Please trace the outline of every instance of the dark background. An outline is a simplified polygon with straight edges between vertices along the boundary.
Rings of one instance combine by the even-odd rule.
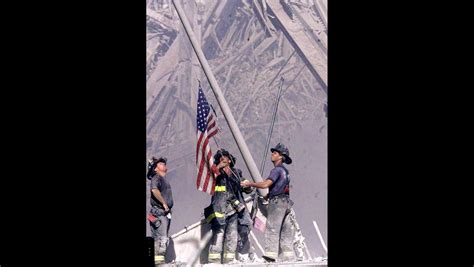
[[[145,209],[140,210],[145,200],[143,178],[145,174],[145,2],[86,3],[20,3],[16,6],[4,6],[3,10],[15,17],[2,17],[3,41],[1,117],[2,125],[2,160],[0,266],[25,266],[34,264],[50,266],[70,264],[112,266],[129,262],[134,266],[144,266]],[[468,25],[461,14],[442,22],[436,14],[453,14],[446,4],[433,11],[435,5],[402,9],[392,3],[374,4],[355,2],[340,4],[330,2],[328,9],[330,21],[329,80],[330,111],[328,189],[328,244],[331,265],[342,266],[359,262],[365,265],[381,266],[406,264],[425,265],[472,266],[471,190],[467,183],[472,175],[461,168],[470,166],[470,135],[469,98],[463,95],[469,89],[468,72],[469,53],[459,53],[461,47],[472,47],[462,38],[468,34],[460,25]]]

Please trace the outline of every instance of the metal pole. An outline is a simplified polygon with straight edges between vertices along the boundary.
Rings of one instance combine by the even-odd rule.
[[[315,228],[319,238],[323,247],[327,254],[328,250],[327,247],[321,234],[318,226],[316,222],[317,221],[313,221],[313,224]]]
[[[183,25],[189,39],[206,76],[210,84],[212,90],[222,111],[243,158],[252,178],[256,182],[264,181],[263,180],[253,159],[242,135],[233,116],[229,107],[209,65],[204,55],[200,46],[195,37],[191,27],[185,15],[184,11],[176,0],[171,0]],[[265,195],[268,193],[268,189],[257,189],[260,195]]]
[[[255,243],[260,250],[263,256],[265,253],[265,252],[262,246],[261,245],[253,232],[254,231],[250,231],[250,234]]]
[[[267,141],[264,151],[264,153],[261,164],[260,172],[263,177],[266,159],[266,155],[268,154],[268,151],[272,135],[273,129],[274,124],[278,108],[279,101],[281,97],[281,95],[284,79],[285,78],[281,77],[279,90],[276,97],[274,105],[273,113],[269,130],[268,134]]]
[[[206,246],[212,237],[212,231],[208,231],[200,242],[198,247],[189,258],[187,261],[187,263],[186,267],[196,266],[197,261],[202,251]]]

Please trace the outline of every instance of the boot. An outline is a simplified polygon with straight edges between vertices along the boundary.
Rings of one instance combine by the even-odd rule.
[[[250,259],[249,254],[242,254],[239,253],[237,254],[238,256],[239,263],[240,262],[244,263],[251,262]]]

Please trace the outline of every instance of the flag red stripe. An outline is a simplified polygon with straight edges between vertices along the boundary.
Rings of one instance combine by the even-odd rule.
[[[203,160],[204,153],[204,149],[206,142],[209,139],[205,138],[203,145],[199,147],[198,153],[197,154],[197,158],[200,154],[200,161],[196,163],[199,165],[198,171],[197,184],[199,190],[200,188],[201,183],[203,168],[204,168],[205,160]],[[200,139],[206,134],[204,133],[205,134],[201,134]]]
[[[208,131],[209,131],[213,128],[215,128],[213,127],[217,124],[215,123],[217,122],[214,121],[210,122],[210,123],[208,127]]]
[[[196,149],[196,165],[198,160],[198,155],[200,147],[200,144],[202,140],[203,135],[202,132],[199,136]]]
[[[202,183],[202,187],[203,191],[207,192],[210,190],[207,188],[209,181],[209,171],[210,165],[209,167],[210,158],[212,155],[212,151],[211,153],[210,148],[209,146],[209,151],[207,157],[206,154],[206,148],[208,148],[209,140],[209,136],[206,136],[203,143],[202,148],[200,152],[201,159],[200,162],[198,175],[199,183],[197,183],[198,187],[199,190]],[[207,171],[206,174],[204,181],[202,181],[204,171]]]
[[[199,174],[203,175],[202,174],[202,171],[204,167],[207,162],[206,157],[206,152],[204,148],[208,147],[209,139],[206,137],[203,144],[203,149],[201,149],[200,154],[201,154],[201,158],[199,170]]]
[[[212,156],[212,153],[209,151],[207,155],[207,160],[206,162],[208,165],[207,172],[205,181],[204,182],[204,188],[208,189],[207,188],[209,183],[210,173],[210,167],[213,166],[208,164],[212,164],[211,163],[210,160]]]
[[[214,130],[216,131],[211,132],[208,136],[210,138],[214,136],[216,133],[217,135],[218,129]]]

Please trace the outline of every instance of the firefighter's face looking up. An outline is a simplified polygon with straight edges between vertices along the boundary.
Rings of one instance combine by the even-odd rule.
[[[229,157],[225,156],[221,156],[220,161],[222,163],[224,163],[228,165],[230,164],[230,160]]]
[[[165,172],[166,174],[167,170],[167,167],[165,163],[163,162],[159,162],[156,166],[155,171]]]
[[[282,159],[282,157],[279,152],[275,151],[273,153],[272,151],[271,160],[273,162],[274,162],[280,159]]]

